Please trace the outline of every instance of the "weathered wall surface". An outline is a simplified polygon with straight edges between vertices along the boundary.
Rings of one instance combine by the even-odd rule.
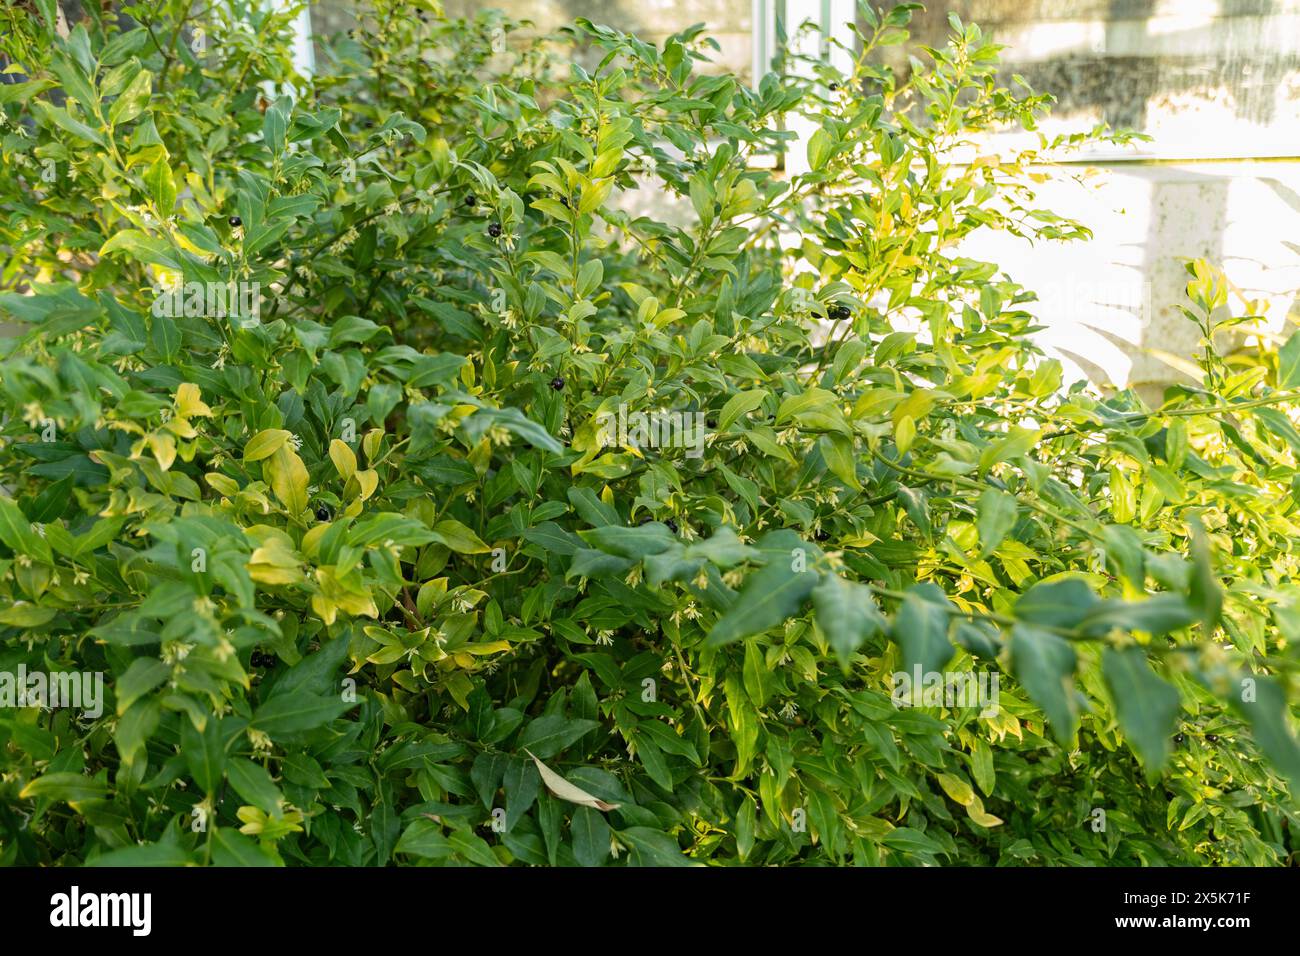
[[[919,15],[920,33],[929,40],[943,42],[948,10],[979,24],[1006,46],[1004,75],[1020,74],[1035,87],[1057,96],[1057,123],[1105,119],[1113,125],[1140,129],[1158,138],[1152,149],[1165,158],[1176,152],[1197,158],[1227,153],[1236,156],[1294,152],[1296,124],[1300,123],[1300,3],[1295,0],[1068,0],[1025,2],[1002,0],[947,0]]]

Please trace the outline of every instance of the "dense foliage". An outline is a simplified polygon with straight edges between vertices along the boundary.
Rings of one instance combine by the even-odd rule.
[[[953,160],[980,131],[1034,121],[1048,98],[995,83],[996,51],[976,27],[957,23],[947,48],[917,51],[905,84],[879,64],[878,46],[905,42],[910,7],[872,14],[852,77],[821,66],[745,84],[698,70],[711,44],[694,28],[657,47],[584,21],[552,39],[522,38],[505,18],[447,22],[431,2],[377,1],[354,33],[333,39],[317,80],[293,72],[287,15],[158,0],[60,25],[53,0],[0,12],[10,84],[0,86],[0,316],[15,325],[0,343],[0,671],[104,673],[104,711],[29,706],[0,710],[0,859],[8,863],[433,864],[1039,864],[1282,863],[1291,859],[1300,756],[1290,725],[1300,616],[1294,551],[1300,435],[1287,412],[1300,390],[1300,338],[1224,361],[1215,344],[1229,285],[1204,264],[1193,265],[1187,312],[1207,333],[1196,385],[1170,389],[1161,408],[1072,385],[1031,343],[1030,292],[957,246],[978,229],[1065,241],[1087,230],[1033,206],[1034,152]],[[897,697],[897,673],[998,677],[996,706]],[[814,119],[807,173],[789,178],[772,168],[794,113]],[[664,436],[636,424],[658,410],[683,428]],[[210,291],[254,284],[261,298],[214,301]]]

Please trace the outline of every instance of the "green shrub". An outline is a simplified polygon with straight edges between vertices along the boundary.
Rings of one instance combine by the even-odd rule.
[[[124,31],[94,12],[61,37],[50,0],[37,18],[8,7],[0,47],[22,75],[3,87],[2,314],[17,327],[0,347],[0,671],[103,673],[104,707],[0,710],[0,858],[9,863],[564,864],[1030,864],[1279,863],[1289,857],[1300,752],[1288,726],[1300,622],[1294,551],[1298,433],[1283,408],[1300,389],[1300,338],[1230,368],[1211,345],[1227,284],[1203,264],[1193,267],[1188,315],[1206,327],[1202,386],[1173,388],[1154,412],[1127,391],[1101,400],[1032,346],[1031,293],[957,246],[983,228],[1044,240],[1086,236],[1084,227],[1033,206],[1033,150],[1007,159],[952,160],[970,135],[1012,123],[1032,129],[1048,98],[996,84],[996,47],[959,22],[945,50],[921,51],[905,84],[876,63],[876,47],[905,40],[909,7],[874,16],[853,76],[766,77],[756,89],[696,70],[711,46],[695,27],[656,47],[582,20],[560,37],[523,39],[498,15],[450,23],[430,3],[379,2],[353,37],[337,37],[314,84],[293,74],[285,13],[244,26],[216,14],[185,22],[186,0],[123,7],[145,25]],[[986,679],[997,701],[900,699],[898,673]],[[770,168],[795,112],[815,119],[807,174],[789,179]],[[667,208],[663,221],[634,211],[648,196]]]

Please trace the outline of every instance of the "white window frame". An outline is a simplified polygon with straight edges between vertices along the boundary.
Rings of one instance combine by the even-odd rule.
[[[857,12],[855,0],[752,0],[753,48],[752,74],[755,88],[771,69],[779,44],[778,36],[784,32],[794,52],[813,57],[847,74],[852,70],[856,39],[854,28]],[[783,167],[789,177],[808,171],[805,144],[817,127],[813,121],[793,114],[787,121],[787,130],[797,133],[796,138],[790,141],[785,153]],[[800,25],[810,20],[819,25],[819,32],[796,36]],[[793,67],[796,74],[811,77],[814,73],[808,64],[796,63]],[[842,45],[830,43],[832,37]]]

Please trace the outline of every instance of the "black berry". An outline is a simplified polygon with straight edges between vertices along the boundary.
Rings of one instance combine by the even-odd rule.
[[[488,235],[493,238],[499,238],[502,232],[502,228],[499,223],[493,222],[487,228]]]
[[[1205,740],[1210,743],[1214,743],[1218,741],[1218,736],[1214,734],[1208,734],[1205,736]]]
[[[840,321],[845,320],[851,317],[852,313],[849,307],[841,304],[835,304],[828,307],[828,317],[833,320]]]
[[[315,514],[317,519],[322,522],[331,520],[331,513],[328,507],[324,505],[320,505],[316,510]]]
[[[839,83],[833,82],[829,84],[828,89],[832,92],[838,91],[839,87]]]
[[[815,535],[816,540],[821,541],[825,541],[830,538],[830,534],[823,530],[818,530]]]
[[[560,391],[564,389],[566,383],[562,377],[557,376],[550,381],[549,385],[553,390]]]
[[[561,197],[560,202],[565,208],[569,207],[569,200],[565,197]]]
[[[713,418],[708,418],[706,421],[706,426],[710,429],[717,429],[717,420]]]
[[[668,518],[665,522],[665,524],[672,533],[677,533],[678,529],[678,526],[674,519]]]
[[[234,216],[230,216],[228,220],[229,225],[233,228],[237,228],[242,226],[242,218],[236,215]]]
[[[477,202],[477,198],[475,194],[471,193],[465,196],[464,204],[469,207],[474,207]]]
[[[1185,735],[1180,733],[1175,735],[1174,740],[1175,744],[1182,744],[1185,739]]]

